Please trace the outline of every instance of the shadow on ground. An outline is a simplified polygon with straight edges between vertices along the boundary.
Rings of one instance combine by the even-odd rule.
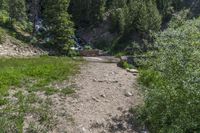
[[[112,118],[112,120],[108,126],[109,132],[112,133],[121,132],[130,133],[141,132],[141,127],[139,123],[136,119],[136,116],[133,114],[129,112],[123,112],[123,115],[119,116],[116,116]]]

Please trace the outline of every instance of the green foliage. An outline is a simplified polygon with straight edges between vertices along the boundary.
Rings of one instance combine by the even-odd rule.
[[[157,58],[153,58],[141,72],[140,75],[140,80],[145,89],[145,104],[142,113],[141,117],[144,121],[150,131],[154,133],[176,133],[185,133],[200,132],[200,90],[200,83],[199,79],[200,75],[200,40],[199,42],[200,34],[200,19],[187,21],[180,27],[176,27],[176,30],[172,27],[161,33],[158,33],[156,37],[156,42],[155,44],[160,50],[151,54]]]
[[[183,0],[156,0],[157,6],[164,19],[169,19],[171,18],[173,13],[178,10],[182,8],[183,8]]]
[[[122,61],[117,65],[125,69],[132,69],[133,67],[134,66],[130,64],[126,61]]]
[[[151,38],[151,32],[156,32],[160,30],[162,21],[161,20],[161,15],[160,15],[155,2],[154,0],[142,0],[144,1],[138,0],[131,0],[124,3],[119,4],[115,4],[115,6],[110,6],[112,7],[110,11],[111,12],[110,19],[111,20],[110,29],[111,32],[117,32],[119,35],[117,39],[113,44],[113,50],[116,51],[121,50],[125,48],[130,45],[131,45],[131,38],[132,40],[136,39],[138,43],[142,43],[142,39],[150,40]],[[142,49],[146,50],[141,44]]]
[[[105,9],[105,0],[75,0],[71,0],[70,5],[70,6],[69,10],[72,15],[75,22],[76,26],[80,27],[84,27],[94,25],[102,21],[103,14]]]
[[[126,23],[125,21],[125,17],[124,10],[121,8],[116,9],[114,12],[111,13],[111,17],[110,15],[112,25],[110,29],[112,33],[113,32],[117,32],[121,34],[123,34],[125,30]]]
[[[0,25],[5,25],[9,20],[9,16],[8,12],[4,10],[0,10]]]
[[[4,30],[0,28],[0,44],[3,43],[4,39],[4,34],[5,34]]]
[[[69,87],[65,88],[61,90],[61,94],[66,95],[72,94],[76,92],[75,91],[73,88]]]
[[[184,24],[187,19],[188,13],[189,15],[189,10],[183,10],[177,13],[172,17],[170,22],[168,23],[168,27],[173,28],[178,28],[183,25],[184,25]]]
[[[25,0],[10,0],[8,1],[9,5],[8,3],[9,7],[9,13],[12,20],[20,21],[25,20],[27,19],[26,8]]]
[[[117,30],[120,33],[124,33],[124,31],[128,32],[129,33],[130,31],[137,30],[143,33],[143,32],[148,33],[150,30],[157,31],[160,29],[161,21],[161,17],[157,9],[156,4],[155,2],[151,0],[149,1],[131,0],[131,1],[123,3],[124,4],[118,4],[118,6],[115,5],[114,7],[119,7],[112,10],[111,18],[113,29]]]
[[[33,24],[32,23],[27,21],[23,21],[19,22],[20,21],[16,21],[14,22],[13,23],[13,27],[17,30],[27,32],[32,33],[32,32],[33,28],[32,30]]]
[[[44,22],[44,24],[47,30],[46,32],[46,36],[50,38],[51,41],[50,41],[53,46],[57,48],[62,52],[67,53],[65,54],[69,53],[70,49],[70,47],[74,45],[74,40],[70,38],[73,36],[74,36],[74,31],[73,27],[74,25],[72,21],[71,20],[71,16],[68,14],[67,9],[69,2],[69,0],[45,0],[43,4],[44,8],[43,16]]]

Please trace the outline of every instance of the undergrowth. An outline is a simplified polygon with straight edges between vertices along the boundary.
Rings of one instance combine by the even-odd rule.
[[[170,27],[165,31],[161,33],[156,36],[156,44],[160,50],[152,53],[155,57],[147,62],[140,72],[140,81],[145,91],[145,105],[141,110],[141,114],[140,118],[152,133],[200,133],[200,78],[200,40],[199,42],[200,34],[200,19],[187,21],[181,26],[177,28]]]

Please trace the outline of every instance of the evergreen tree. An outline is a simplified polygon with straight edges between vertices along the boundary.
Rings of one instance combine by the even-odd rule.
[[[94,23],[95,24],[99,22],[103,19],[102,16],[103,18],[103,14],[105,10],[105,0],[92,0],[91,7],[91,17],[90,15],[91,19],[91,23]]]
[[[0,10],[3,10],[8,11],[8,0],[0,0]]]
[[[148,19],[148,30],[157,31],[161,28],[162,19],[160,14],[157,8],[157,6],[155,2],[156,1],[150,0],[147,2],[147,7],[148,17],[147,21]]]
[[[0,0],[0,25],[4,25],[7,21],[8,23],[9,18],[8,9],[8,0]]]
[[[56,47],[62,52],[69,52],[70,48],[74,43],[75,42],[71,39],[74,34],[74,30],[73,27],[74,25],[72,21],[71,20],[71,16],[68,14],[67,9],[68,11],[69,0],[44,0],[44,4],[43,7],[44,9],[43,14],[44,26],[46,27],[47,31],[48,32],[46,32],[51,41],[51,44]]]
[[[73,17],[73,19],[75,22],[76,26],[86,27],[89,26],[94,25],[98,23],[102,20],[102,18],[105,8],[105,0],[73,0],[70,2],[70,6],[69,10]]]
[[[111,16],[112,25],[110,26],[114,27],[110,29],[117,29],[113,31],[119,31],[117,32],[123,33],[124,32],[129,33],[132,31],[136,30],[143,33],[148,33],[149,30],[158,31],[156,30],[160,29],[161,21],[161,17],[157,8],[156,2],[153,0],[129,0],[131,1],[126,1],[120,3],[119,1],[113,1],[114,9],[110,10],[112,11]],[[115,6],[118,5],[119,7]]]
[[[26,11],[26,7],[25,0],[9,0],[9,13],[12,20],[14,20],[21,21],[26,19],[27,17]]]
[[[109,5],[107,6],[111,6],[109,7],[113,9],[120,8],[121,8],[127,5],[128,1],[129,0],[108,0],[107,4]]]

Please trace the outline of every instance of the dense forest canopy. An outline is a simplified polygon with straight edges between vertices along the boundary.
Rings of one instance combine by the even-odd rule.
[[[76,33],[81,29],[94,29],[99,27],[102,23],[109,28],[105,32],[111,33],[112,38],[109,44],[100,45],[104,40],[104,38],[97,41],[93,41],[92,45],[102,49],[106,49],[112,51],[119,51],[124,49],[128,46],[132,45],[132,42],[136,42],[144,50],[148,50],[147,46],[143,46],[145,39],[147,42],[152,40],[151,33],[158,31],[167,24],[168,21],[172,18],[173,14],[185,8],[191,8],[192,4],[189,4],[183,0],[114,0],[68,0],[56,0],[53,2],[50,0],[0,0],[0,6],[1,14],[0,12],[1,25],[5,25],[9,27],[12,25],[18,24],[25,30],[33,33],[31,34],[38,38],[38,32],[35,30],[38,30],[38,25],[43,27],[43,31],[39,34],[39,38],[42,39],[48,38],[50,46],[56,47],[60,50],[63,49],[69,52],[67,49],[75,43],[71,38],[75,35],[80,35]],[[133,38],[130,37],[136,34],[138,35]],[[58,33],[66,33],[65,35],[61,35]],[[51,34],[54,30],[56,33]],[[56,28],[59,31],[55,31]],[[60,16],[59,18],[55,16]],[[86,41],[90,43],[87,39]]]

